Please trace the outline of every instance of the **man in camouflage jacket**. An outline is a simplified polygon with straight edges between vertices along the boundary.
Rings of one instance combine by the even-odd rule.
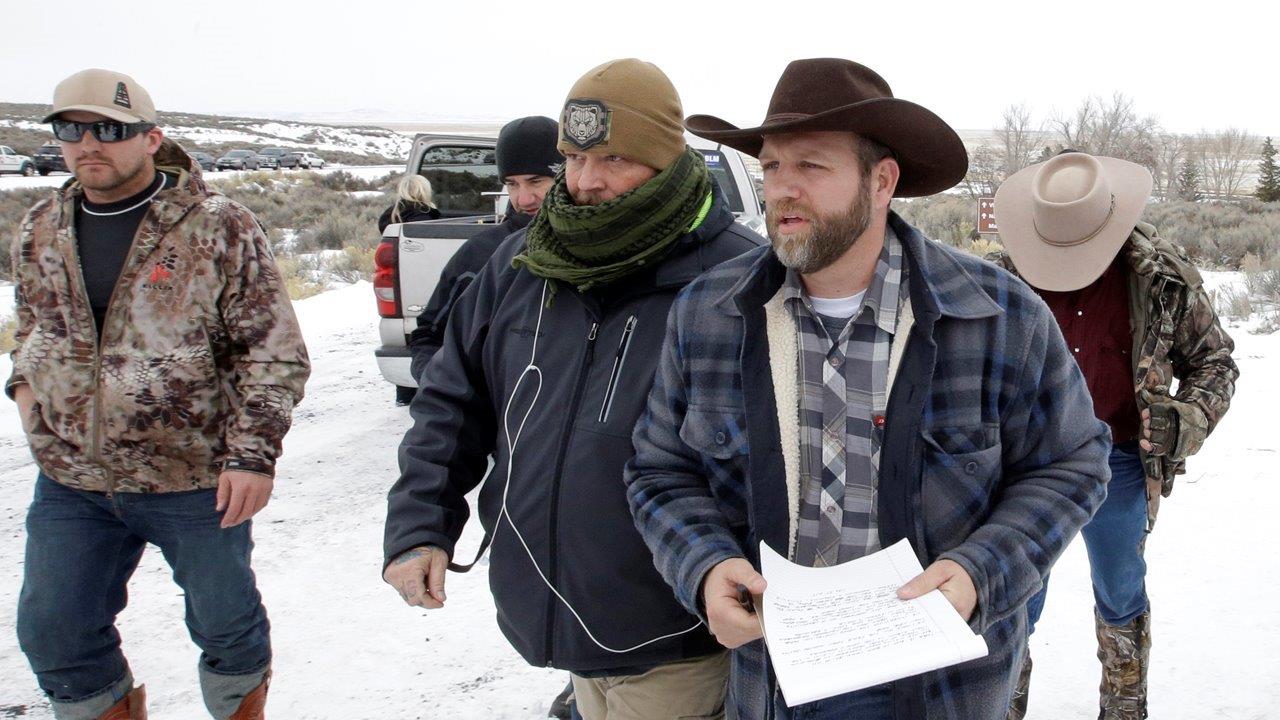
[[[160,547],[185,593],[188,628],[201,650],[200,677],[206,706],[215,718],[259,718],[269,678],[269,626],[250,566],[250,519],[270,498],[276,457],[309,373],[309,359],[287,294],[259,223],[248,210],[206,187],[197,164],[155,127],[155,109],[145,91],[126,75],[90,69],[60,83],[50,117],[75,178],[27,214],[14,249],[18,320],[12,373],[5,390],[17,401],[39,473],[27,522],[27,552],[18,615],[19,640],[59,720],[145,717],[143,690],[134,686],[113,621],[125,604],[125,586],[148,541]]]
[[[1118,160],[1070,151],[1012,176],[997,195],[997,220],[1007,251],[988,258],[1026,280],[1050,306],[1087,380],[1098,417],[1110,425],[1114,442],[1108,498],[1082,532],[1089,555],[1096,603],[1095,622],[1103,670],[1100,717],[1112,720],[1145,718],[1150,639],[1150,610],[1145,588],[1144,540],[1154,524],[1160,500],[1170,494],[1174,481],[1228,409],[1238,371],[1231,357],[1233,343],[1219,323],[1199,274],[1181,249],[1159,237],[1155,227],[1137,220],[1152,185],[1146,169]],[[1075,197],[1086,186],[1100,199],[1097,216],[1107,220],[1097,229],[1086,213],[1075,209],[1075,217],[1055,218],[1053,213],[1062,207],[1088,205],[1091,194]],[[1031,662],[1027,655],[1009,717],[1020,718],[1025,714]],[[1044,605],[1045,589],[1028,602],[1029,627],[1032,631]],[[1098,191],[1106,183],[1110,193]]]

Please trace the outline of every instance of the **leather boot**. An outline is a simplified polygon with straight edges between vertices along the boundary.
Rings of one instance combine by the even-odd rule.
[[[1032,668],[1032,663],[1028,646],[1024,651],[1019,676],[1012,695],[1006,720],[1024,720],[1027,711],[1029,696],[1029,684]]]
[[[268,671],[264,676],[262,681],[256,688],[243,698],[240,704],[229,720],[264,720],[264,708],[272,672]]]
[[[138,686],[130,691],[126,696],[111,707],[100,716],[99,720],[146,720],[147,716],[145,704],[145,693],[144,686]]]
[[[1123,626],[1107,625],[1095,611],[1095,623],[1098,642],[1098,656],[1102,664],[1102,680],[1100,688],[1100,709],[1099,720],[1144,720],[1147,716],[1147,680],[1151,640],[1149,610]]]

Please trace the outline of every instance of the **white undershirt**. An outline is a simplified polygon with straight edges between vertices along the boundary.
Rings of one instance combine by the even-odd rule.
[[[831,318],[851,318],[861,306],[867,290],[863,291],[851,296],[840,298],[826,298],[810,297],[809,299],[815,312]]]

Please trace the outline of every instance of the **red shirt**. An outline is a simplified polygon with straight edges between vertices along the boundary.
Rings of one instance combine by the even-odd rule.
[[[1140,418],[1135,398],[1134,372],[1132,362],[1132,330],[1128,309],[1127,265],[1121,252],[1099,279],[1083,289],[1068,292],[1035,291],[1045,300],[1059,324],[1064,337],[1084,376],[1093,401],[1096,416],[1111,427],[1114,444],[1137,439],[1140,429]]]

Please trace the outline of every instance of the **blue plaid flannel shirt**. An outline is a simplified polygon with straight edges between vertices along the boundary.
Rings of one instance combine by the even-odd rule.
[[[1050,567],[1104,499],[1110,441],[1107,426],[1095,418],[1085,383],[1047,307],[1027,285],[996,266],[928,239],[891,212],[890,224],[904,244],[911,278],[909,290],[915,321],[888,407],[880,483],[880,530],[882,546],[906,536],[924,565],[945,557],[961,564],[975,584],[979,602],[969,624],[987,640],[989,656],[893,683],[898,719],[1003,720],[1026,638],[1025,602],[1039,590]],[[779,290],[784,271],[769,248],[760,248],[712,269],[683,290],[671,310],[663,352],[646,411],[633,434],[636,452],[625,473],[633,516],[655,557],[656,566],[689,611],[701,614],[700,587],[706,572],[724,560],[743,556],[758,566],[758,541],[786,554],[788,508],[762,306]],[[730,687],[729,717],[771,718],[775,685],[762,640],[735,649]]]

